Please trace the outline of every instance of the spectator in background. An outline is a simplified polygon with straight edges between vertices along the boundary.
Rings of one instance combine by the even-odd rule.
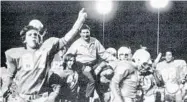
[[[50,85],[51,83],[53,87],[54,86],[56,85],[57,88],[60,88],[60,91],[59,89],[55,89],[55,90],[59,90],[59,95],[57,100],[55,101],[70,102],[77,102],[78,98],[78,78],[79,76],[76,70],[77,66],[76,68],[75,61],[75,55],[71,54],[68,54],[64,56],[63,62],[62,67],[61,67],[57,70],[52,71],[57,75],[50,78]],[[63,73],[59,73],[60,70],[63,70]],[[61,84],[60,86],[62,87],[58,87],[59,84]],[[61,75],[63,74],[67,74],[68,75]],[[69,74],[67,73],[71,72],[71,74]],[[65,77],[60,77],[60,76],[64,76]]]

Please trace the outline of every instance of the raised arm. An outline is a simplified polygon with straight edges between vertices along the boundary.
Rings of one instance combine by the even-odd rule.
[[[76,34],[78,34],[79,29],[81,28],[84,22],[87,17],[87,13],[85,13],[84,8],[79,12],[79,13],[78,17],[75,23],[71,29],[66,35],[65,33],[65,36],[59,39],[59,38],[52,37],[48,39],[45,41],[44,42],[41,47],[41,49],[45,49],[46,50],[51,54],[48,55],[53,55],[59,51],[61,49],[72,39],[73,39]]]
[[[79,30],[82,26],[84,22],[87,17],[87,13],[86,13],[84,8],[82,9],[80,10],[82,11],[80,11],[77,19],[71,30],[62,38],[67,42],[68,42],[77,34]]]

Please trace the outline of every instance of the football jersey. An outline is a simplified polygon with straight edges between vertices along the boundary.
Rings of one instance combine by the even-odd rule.
[[[7,61],[6,63],[8,68],[9,76],[10,77],[15,77],[17,86],[18,86],[18,92],[21,94],[31,94],[38,93],[42,92],[42,89],[47,78],[49,69],[53,58],[55,53],[61,49],[66,43],[64,39],[61,39],[52,37],[48,39],[42,44],[40,48],[34,51],[30,51],[24,48],[25,47],[18,48],[14,48],[10,49],[7,51],[5,53]]]
[[[186,66],[186,62],[183,60],[175,60],[173,61],[169,63],[168,63],[165,61],[161,62],[157,64],[157,69],[161,74],[163,78],[164,82],[181,83],[178,81],[180,81],[184,78],[187,73],[186,70],[187,72],[186,68],[187,70]]]
[[[113,75],[112,81],[119,85],[119,88],[122,96],[125,97],[131,98],[135,98],[137,90],[138,84],[139,84],[138,80],[138,76],[137,71],[135,68],[135,67],[131,62],[127,61],[120,61],[117,65],[114,72],[114,77]]]

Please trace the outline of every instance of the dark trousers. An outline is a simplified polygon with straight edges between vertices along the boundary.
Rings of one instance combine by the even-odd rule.
[[[91,72],[83,72],[78,75],[80,75],[79,78],[79,84],[80,90],[79,91],[78,102],[89,102],[89,97],[92,97],[95,89],[95,79]]]
[[[79,93],[79,102],[87,102],[89,101],[89,97],[93,97],[94,92],[96,84],[96,75],[94,73],[94,68],[98,65],[87,65],[80,63],[77,62],[77,66],[78,70],[77,68],[79,75],[79,84],[80,88]],[[85,67],[87,66],[91,67],[91,71],[85,71]]]

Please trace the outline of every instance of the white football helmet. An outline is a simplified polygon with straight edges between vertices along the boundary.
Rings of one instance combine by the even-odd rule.
[[[36,28],[40,31],[42,30],[44,26],[42,25],[44,24],[40,23],[42,22],[36,19],[34,19],[29,22],[29,26],[32,26]]]
[[[119,48],[118,51],[118,59],[121,60],[131,60],[132,55],[131,50],[130,48],[123,46]]]
[[[152,63],[151,59],[151,55],[150,54],[147,50],[143,49],[140,49],[136,50],[136,51],[133,56],[132,58],[137,66],[139,70],[147,70],[148,67],[149,69]]]
[[[106,49],[106,52],[114,56],[115,58],[117,53],[117,52],[115,48],[109,47],[110,48]]]
[[[39,30],[40,31],[41,41],[40,43],[43,43],[43,38],[47,32],[47,29],[43,30],[44,28],[44,26],[40,20],[34,19],[30,21],[28,25],[29,26],[31,26]]]

